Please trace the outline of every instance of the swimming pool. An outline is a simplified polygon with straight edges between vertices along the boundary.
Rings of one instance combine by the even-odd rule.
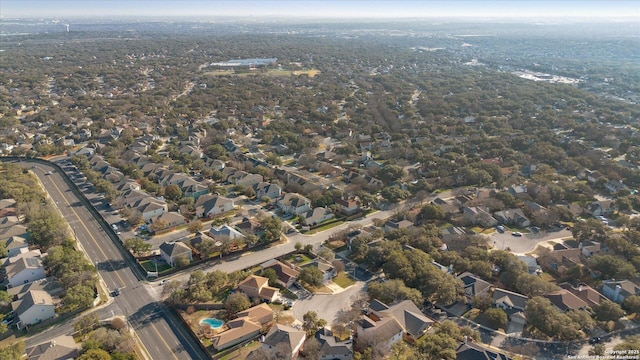
[[[204,323],[208,325],[213,329],[217,329],[221,327],[224,323],[223,321],[215,318],[205,318],[201,320],[200,323]]]

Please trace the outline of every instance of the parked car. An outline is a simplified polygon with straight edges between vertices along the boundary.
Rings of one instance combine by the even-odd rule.
[[[591,344],[597,344],[601,342],[601,338],[599,337],[594,337],[589,340],[590,345]]]
[[[519,237],[523,236],[522,235],[522,233],[520,232],[512,232],[512,236]]]
[[[503,225],[500,225],[496,227],[497,231],[501,233],[503,233],[507,230],[506,229]]]

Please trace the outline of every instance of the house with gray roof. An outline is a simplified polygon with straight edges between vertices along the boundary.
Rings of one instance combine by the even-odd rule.
[[[353,341],[350,339],[343,341],[338,340],[329,329],[323,328],[316,332],[315,337],[320,344],[319,355],[319,360],[351,360],[353,357]]]
[[[501,223],[506,225],[510,225],[522,227],[527,227],[531,225],[530,220],[526,217],[521,209],[514,208],[516,209],[511,209],[500,211],[494,212],[494,217]]]
[[[414,340],[419,339],[433,325],[434,321],[422,313],[416,305],[411,300],[405,300],[391,306],[389,306],[376,299],[375,299],[369,303],[369,317],[374,319],[379,318],[391,317],[395,319],[402,328],[404,335]]]
[[[634,295],[640,295],[640,287],[634,283],[629,280],[615,280],[606,280],[602,282],[602,294],[610,300],[619,304],[622,304],[627,297]]]
[[[506,311],[524,311],[528,297],[522,294],[517,293],[507,290],[498,288],[494,290],[492,297],[493,303],[496,307],[501,308]]]
[[[27,238],[20,236],[12,236],[2,241],[7,252],[8,252],[7,257],[12,257],[24,252],[28,251],[28,247]]]
[[[61,335],[51,340],[25,349],[27,360],[51,360],[74,359],[78,358],[80,355],[80,348],[78,344],[76,344],[72,336],[66,335]]]
[[[161,256],[169,265],[173,267],[177,258],[181,256],[185,256],[191,261],[193,260],[192,253],[192,249],[187,245],[182,242],[163,242],[159,247]]]
[[[485,295],[487,295],[491,288],[492,288],[492,284],[488,282],[469,272],[465,272],[456,277],[461,280],[463,284],[463,290],[466,298],[466,302],[470,304],[473,302],[474,298]]]
[[[196,216],[200,218],[209,217],[221,214],[230,211],[234,209],[234,205],[232,200],[222,196],[216,195],[207,194],[199,197],[195,204]]]
[[[284,213],[288,214],[292,214],[299,215],[308,211],[311,209],[311,201],[305,197],[299,194],[295,193],[286,193],[281,199],[277,200],[277,205]]]
[[[456,350],[456,360],[511,360],[510,357],[502,353],[498,352],[493,349],[483,346],[477,343],[467,341],[460,344]]]
[[[290,358],[295,359],[302,347],[306,338],[306,334],[304,331],[298,330],[289,326],[280,324],[274,324],[262,341],[262,347],[265,352],[273,357],[278,357],[282,358],[284,354],[276,354],[276,350],[279,350],[278,347],[284,347],[287,352],[285,358]]]
[[[228,225],[223,225],[221,226],[212,226],[209,231],[209,236],[217,240],[224,238],[225,239],[234,239],[239,238],[241,239],[246,237],[243,234],[236,230],[232,227]]]
[[[18,324],[21,328],[28,325],[32,325],[51,318],[55,317],[55,305],[51,296],[46,291],[38,290],[30,290],[22,295],[18,300],[12,302],[11,306],[20,320]]]
[[[41,258],[37,256],[26,256],[20,257],[14,262],[11,262],[6,265],[6,272],[10,288],[11,287],[18,286],[42,279],[46,277],[45,270]]]

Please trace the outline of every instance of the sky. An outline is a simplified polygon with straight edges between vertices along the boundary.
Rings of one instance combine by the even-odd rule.
[[[0,0],[0,17],[5,18],[48,18],[114,16],[196,16],[201,17],[236,16],[321,17],[354,18],[406,18],[429,17],[536,18],[550,17],[555,18],[598,18],[629,17],[640,21],[640,0],[572,0],[482,0],[468,1],[400,0],[396,1],[380,0],[239,0],[232,1],[212,0],[9,0]]]

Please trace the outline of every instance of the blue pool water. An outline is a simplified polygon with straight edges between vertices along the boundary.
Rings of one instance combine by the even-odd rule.
[[[200,321],[200,322],[209,325],[212,329],[216,329],[221,328],[224,323],[223,321],[215,318],[205,318]]]

